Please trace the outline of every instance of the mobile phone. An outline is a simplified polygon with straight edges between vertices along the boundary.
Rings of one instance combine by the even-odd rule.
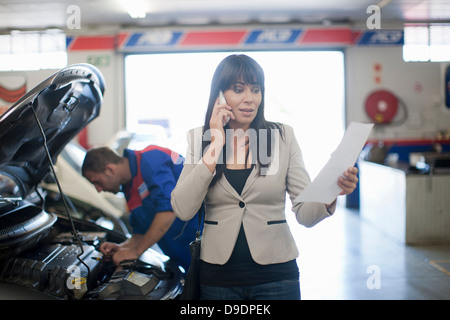
[[[219,91],[219,103],[221,104],[225,104],[227,103],[223,93],[222,91]],[[225,122],[224,120],[223,126],[224,126],[229,122],[230,118],[230,116],[227,116],[227,120]]]
[[[226,100],[222,91],[219,91],[219,103],[222,104],[226,104]]]

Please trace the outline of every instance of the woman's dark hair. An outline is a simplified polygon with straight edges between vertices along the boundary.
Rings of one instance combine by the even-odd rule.
[[[267,134],[267,139],[264,144],[268,146],[267,156],[271,157],[272,153],[271,147],[272,145],[271,136],[272,138],[271,129],[280,129],[280,136],[282,136],[282,131],[280,125],[276,123],[266,121],[264,114],[265,90],[265,79],[264,72],[260,65],[252,58],[243,54],[233,54],[223,59],[217,67],[213,76],[211,84],[209,101],[203,128],[203,135],[210,130],[209,123],[215,103],[220,91],[225,91],[231,88],[235,83],[240,82],[251,85],[258,85],[261,91],[262,99],[256,116],[249,127],[253,129],[257,132],[257,150],[259,150],[261,133]],[[210,186],[214,185],[221,177],[226,167],[226,163],[218,163],[216,166],[216,174],[212,181]],[[270,163],[260,161],[260,152],[256,152],[256,158],[260,168],[264,167],[268,167]],[[203,153],[211,142],[207,139],[203,139],[202,146]],[[226,143],[222,151],[223,159],[226,159]],[[224,128],[228,129],[228,125]]]

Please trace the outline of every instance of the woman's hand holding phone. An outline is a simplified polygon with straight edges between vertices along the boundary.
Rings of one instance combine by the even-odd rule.
[[[223,104],[225,105],[227,104],[226,100],[222,91],[220,91],[219,94],[219,104]],[[224,120],[223,122],[223,126],[225,126],[228,122],[230,120],[230,116],[228,115],[225,122]]]
[[[210,128],[212,128],[219,129],[219,125],[222,128],[227,124],[230,119],[235,119],[234,115],[231,110],[232,110],[230,106],[227,103],[225,99],[224,95],[222,91],[220,91],[214,107],[214,108],[210,121]]]
[[[231,110],[231,108],[226,102],[224,97],[220,97],[223,93],[217,97],[212,113],[209,124],[210,126],[211,142],[208,149],[203,156],[203,162],[207,167],[212,174],[215,169],[216,165],[222,149],[225,144],[225,133],[224,126],[228,123],[229,119],[235,119],[234,115]]]
[[[224,128],[230,119],[235,119],[232,109],[227,103],[224,96],[222,91],[220,91],[215,103],[213,111],[210,120],[211,142],[214,146],[221,149],[225,143],[225,132]]]

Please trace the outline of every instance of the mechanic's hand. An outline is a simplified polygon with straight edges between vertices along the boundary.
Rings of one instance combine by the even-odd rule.
[[[138,254],[136,249],[134,248],[121,248],[116,252],[114,253],[113,258],[113,262],[117,267],[122,261],[129,260],[135,260],[139,258],[139,254]]]
[[[120,248],[117,244],[109,242],[105,242],[100,245],[100,252],[102,252],[106,260],[110,260],[113,256]]]

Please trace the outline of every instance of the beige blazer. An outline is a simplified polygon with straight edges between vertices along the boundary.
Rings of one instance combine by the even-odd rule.
[[[255,262],[263,265],[289,261],[298,257],[298,251],[286,220],[285,212],[286,194],[290,196],[292,203],[292,210],[295,214],[298,222],[307,227],[311,227],[334,212],[334,206],[328,212],[324,204],[316,203],[299,203],[294,200],[311,180],[305,169],[300,149],[291,126],[283,125],[284,131],[284,137],[276,140],[273,160],[266,175],[258,175],[257,165],[252,169],[240,196],[223,175],[219,181],[212,187],[208,187],[215,173],[211,174],[201,159],[201,128],[190,130],[188,134],[188,141],[189,145],[185,163],[177,184],[172,193],[171,202],[175,213],[181,220],[189,220],[194,216],[204,200],[206,211],[201,254],[201,259],[209,263],[220,264],[226,263],[230,257],[237,239],[241,224],[243,225],[251,254]]]

